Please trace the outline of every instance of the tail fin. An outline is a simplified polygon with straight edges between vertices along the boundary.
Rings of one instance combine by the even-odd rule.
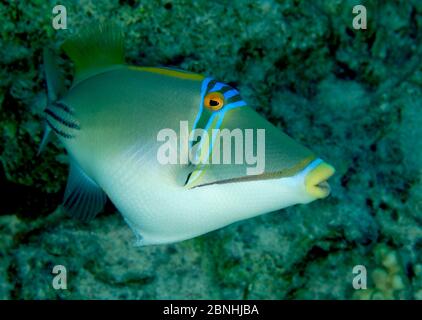
[[[56,59],[50,49],[45,48],[43,52],[44,68],[47,86],[47,93],[48,99],[47,106],[53,103],[56,101],[64,94],[65,90],[64,80],[63,76],[59,70]],[[41,153],[45,148],[50,140],[51,133],[51,129],[46,123],[45,126],[43,137],[39,147],[37,155],[41,154]]]

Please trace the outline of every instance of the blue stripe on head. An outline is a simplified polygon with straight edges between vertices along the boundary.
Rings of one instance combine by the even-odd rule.
[[[227,86],[223,83],[219,82],[217,82],[213,88],[208,92],[211,92],[220,90],[225,86]]]
[[[204,129],[204,131],[208,132],[209,129],[214,120],[214,119],[219,113],[217,112],[215,113],[213,113],[208,120],[208,121]],[[197,150],[202,150],[202,149],[204,142],[201,138],[201,142],[200,140],[198,148]],[[208,158],[212,149],[211,144],[212,146],[212,142],[209,146],[209,150],[207,152],[206,158]],[[202,151],[201,152],[202,154]]]
[[[226,106],[225,111],[226,109],[226,111],[234,108],[246,106],[246,104],[243,100],[239,100],[241,101],[234,102],[227,105]]]
[[[216,138],[217,132],[220,128],[224,119],[226,112],[232,109],[240,107],[246,106],[246,103],[242,100],[224,105],[222,109],[218,111],[214,111],[209,118],[204,128],[203,128],[207,133],[215,119],[216,115],[218,118],[215,128],[212,128],[217,130],[213,132],[211,141],[207,153],[206,158],[209,158],[214,146],[214,143]],[[193,125],[192,130],[195,130],[202,115],[204,108],[204,100],[207,93],[221,90],[222,88],[228,86],[225,84],[220,82],[216,82],[212,88],[208,90],[207,89],[211,82],[215,82],[214,78],[208,77],[203,80],[201,88],[201,100],[198,113],[195,120]],[[224,93],[224,98],[227,100],[239,94],[238,89],[231,89]],[[197,151],[201,150],[204,142],[200,140],[199,145]],[[190,145],[192,149],[193,142],[191,140]]]
[[[230,89],[232,90],[228,91],[224,94],[224,98],[227,99],[229,99],[234,96],[240,93],[235,89]]]
[[[213,80],[213,78],[209,77],[208,77],[203,80],[201,88],[201,98],[200,102],[199,111],[198,112],[192,128],[192,130],[195,130],[196,127],[202,114],[204,106],[203,105],[204,98],[207,92],[207,87],[209,83],[209,82]],[[192,147],[192,143],[191,141],[191,145]]]
[[[219,116],[217,123],[214,129],[218,129],[214,131],[212,135],[212,139],[209,148],[208,157],[211,152],[212,152],[217,133],[217,130],[219,130],[221,126],[225,116],[226,112],[234,108],[246,106],[246,104],[243,100],[225,106],[222,110],[218,112]],[[213,122],[209,122],[207,125],[207,129],[208,131],[209,124]],[[217,114],[216,112],[213,116]],[[214,119],[214,117],[211,118]]]
[[[313,170],[315,168],[323,162],[323,160],[319,158],[317,158],[307,165],[303,170],[296,173],[296,177],[298,175],[306,176],[306,174]]]
[[[206,131],[208,131],[216,116],[218,115],[218,120],[216,126],[212,129],[217,129],[212,133],[212,137],[211,142],[209,145],[209,149],[207,153],[207,159],[209,156],[213,149],[215,140],[216,138],[217,132],[220,128],[224,119],[226,112],[232,109],[240,107],[246,106],[246,103],[242,100],[227,105],[223,107],[223,109],[212,114],[205,128]],[[201,144],[201,149],[202,147],[202,142],[200,142]]]
[[[211,152],[212,152],[217,133],[220,128],[224,118],[225,114],[225,112],[223,112],[220,116],[218,120],[217,124],[215,128],[216,130],[214,131],[212,133],[212,139],[210,145],[208,157]]]

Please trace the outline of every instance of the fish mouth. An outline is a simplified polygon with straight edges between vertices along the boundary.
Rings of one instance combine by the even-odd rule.
[[[191,187],[194,188],[206,187],[205,186],[221,184],[227,184],[243,182],[257,181],[264,180],[278,179],[284,177],[283,173],[277,172],[271,172],[267,173],[258,175],[244,176],[235,178],[225,179],[220,180],[207,183],[199,184],[195,186]],[[185,184],[186,185],[188,185],[189,179],[189,177]]]
[[[327,180],[335,173],[335,168],[319,159],[317,159],[309,164],[304,170],[306,175],[305,174],[304,183],[306,192],[313,197],[319,199],[325,198],[330,194],[331,190],[330,186]],[[252,176],[244,176],[236,178],[220,180],[221,181],[215,181],[211,183],[200,184],[193,187],[193,189],[216,184],[227,184],[231,183],[252,181],[277,179],[287,177],[286,175],[280,172],[270,172],[264,174]]]
[[[330,193],[331,189],[327,181],[335,172],[335,170],[332,166],[325,162],[320,162],[313,168],[309,171],[305,177],[305,188],[307,193],[316,198],[319,199],[327,197]]]
[[[203,173],[202,169],[195,170],[188,175],[186,180],[184,186],[190,188],[190,189],[219,184],[227,184],[243,182],[247,182],[265,180],[270,180],[291,177],[304,170],[309,167],[315,158],[312,156],[304,159],[294,166],[292,167],[277,171],[271,171],[256,175],[247,175],[217,180],[212,180],[208,182],[199,183],[195,184],[191,181],[200,180],[199,178]]]

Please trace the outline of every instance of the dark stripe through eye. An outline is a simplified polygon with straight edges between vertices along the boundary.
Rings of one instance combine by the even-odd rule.
[[[224,86],[220,91],[220,93],[224,95],[225,93],[231,90],[233,90],[233,88],[229,86]]]
[[[228,85],[237,90],[238,90],[238,84],[234,82],[228,82]]]
[[[207,87],[206,92],[208,92],[214,87],[217,82],[216,80],[212,80],[208,83]]]
[[[227,100],[227,103],[225,104],[228,104],[240,101],[242,100],[241,96],[239,94],[237,95],[236,95]]]

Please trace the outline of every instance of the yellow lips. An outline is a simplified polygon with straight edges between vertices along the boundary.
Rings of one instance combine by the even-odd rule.
[[[324,162],[323,162],[309,172],[305,178],[305,187],[307,192],[311,195],[317,198],[324,198],[328,196],[330,192],[330,187],[326,180],[334,174],[335,170],[332,166]]]

